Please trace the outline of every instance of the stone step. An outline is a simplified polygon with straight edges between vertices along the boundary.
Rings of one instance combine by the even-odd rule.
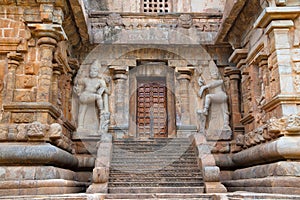
[[[191,177],[187,176],[177,177],[150,177],[136,176],[132,176],[128,175],[130,176],[123,176],[111,177],[109,178],[109,182],[128,182],[126,181],[137,182],[137,181],[144,182],[150,181],[153,182],[168,182],[166,181],[173,182],[192,182],[201,181],[203,180],[201,176],[195,176]]]
[[[145,149],[137,148],[129,148],[131,147],[125,148],[118,148],[114,147],[113,149],[113,153],[127,153],[125,152],[144,153],[161,152],[165,152],[173,154],[174,153],[178,154],[178,152],[185,153],[194,153],[194,151],[193,149],[183,148],[175,148],[177,147],[171,148],[143,148]]]
[[[204,191],[204,187],[202,186],[198,187],[112,187],[108,189],[108,193],[130,193],[134,194],[147,193],[203,193]]]
[[[143,182],[139,181],[135,182],[132,181],[128,182],[113,182],[109,183],[108,187],[190,187],[203,186],[203,182],[199,181],[191,182]]]
[[[137,158],[135,159],[122,159],[114,160],[110,163],[113,164],[118,164],[120,163],[125,164],[129,164],[134,163],[132,164],[139,163],[145,163],[150,164],[159,163],[167,161],[167,162],[171,162],[171,164],[178,164],[176,163],[183,164],[187,163],[185,164],[193,163],[197,164],[197,162],[195,158],[187,158],[169,159],[170,160],[155,158],[157,159],[152,159],[144,160]]]
[[[172,199],[176,200],[183,199],[187,200],[191,199],[196,200],[194,199],[201,200],[210,200],[216,195],[210,194],[201,194],[193,193],[194,194],[185,193],[187,194],[177,193],[178,194],[174,193],[173,194],[167,193],[158,193],[134,194],[122,193],[124,194],[109,194],[105,196],[105,199],[116,199],[114,200],[121,199],[128,199],[126,200],[135,199]]]
[[[198,166],[193,165],[186,167],[188,166],[164,166],[166,165],[156,166],[149,165],[142,167],[144,166],[123,166],[119,165],[121,166],[111,166],[112,171],[113,170],[117,170],[122,171],[122,170],[131,171],[137,171],[137,172],[153,170],[162,170],[167,171],[171,170],[178,171],[186,171],[187,169],[192,171],[196,171],[199,170]]]
[[[129,178],[138,176],[149,177],[198,177],[202,176],[201,172],[199,170],[195,171],[180,171],[182,172],[176,171],[150,171],[150,169],[148,173],[144,171],[144,173],[137,173],[133,171],[131,173],[128,171],[110,171],[110,177],[114,178],[119,177],[127,177]]]
[[[141,153],[127,152],[121,153],[121,152],[119,153],[113,153],[112,159],[133,158],[138,159],[136,158],[143,159],[148,159],[165,158],[178,158],[182,157],[185,158],[192,157],[196,158],[195,153],[192,152],[188,153],[171,153],[165,152],[147,153]]]
[[[168,161],[164,160],[159,160],[161,161],[152,161],[147,162],[137,161],[129,161],[131,162],[125,161],[115,161],[111,163],[111,167],[117,167],[126,165],[127,166],[146,166],[144,167],[151,166],[167,166],[165,165],[172,166],[192,166],[198,165],[196,161],[175,161],[173,162],[172,160]]]

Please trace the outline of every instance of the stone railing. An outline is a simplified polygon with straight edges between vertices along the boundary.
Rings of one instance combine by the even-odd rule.
[[[220,169],[216,164],[215,158],[211,152],[212,147],[207,143],[206,138],[203,134],[198,133],[190,135],[190,140],[193,142],[196,149],[198,165],[202,172],[204,182],[205,190],[206,193],[224,193],[228,191],[220,181]]]

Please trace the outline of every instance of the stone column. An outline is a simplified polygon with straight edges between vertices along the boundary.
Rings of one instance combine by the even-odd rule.
[[[51,101],[54,105],[59,106],[58,103],[59,91],[60,93],[58,86],[59,76],[60,78],[61,73],[57,67],[55,67],[53,71],[52,87],[51,100]]]
[[[236,144],[235,140],[237,136],[244,133],[244,126],[240,123],[241,117],[241,105],[240,90],[239,86],[241,79],[241,72],[238,68],[234,67],[226,67],[225,70],[225,76],[228,76],[230,81],[230,89],[229,87],[230,93],[230,99],[231,121],[231,125],[233,132],[233,139],[231,145],[231,151],[234,152],[240,150],[240,149]]]
[[[189,94],[191,76],[193,72],[191,68],[183,67],[185,68],[178,68],[177,71],[179,74],[177,78],[179,85],[179,90],[178,88],[179,93],[180,103],[181,111],[180,109],[181,115],[181,125],[177,127],[177,136],[180,137],[185,137],[192,133],[190,132],[195,132],[197,131],[197,127],[195,125],[191,125],[190,110],[190,92]]]
[[[20,65],[20,61],[23,60],[23,59],[20,53],[12,52],[10,54],[9,52],[7,56],[8,58],[8,71],[6,81],[6,94],[4,98],[4,102],[6,103],[10,103],[14,101],[14,92],[16,81],[16,70],[19,65]]]
[[[6,77],[6,84],[5,89],[6,91],[4,96],[3,97],[3,104],[7,104],[6,105],[10,104],[15,101],[14,95],[16,84],[16,70],[20,64],[20,60],[21,62],[23,59],[22,55],[19,53],[13,52],[11,52],[7,54],[8,62],[8,71]],[[4,123],[9,123],[10,117],[10,113],[8,112],[4,112],[3,106],[1,109],[0,118],[1,122]]]
[[[39,77],[37,89],[36,102],[45,103],[52,103],[51,95],[52,91],[53,63],[53,54],[56,47],[58,41],[65,40],[66,37],[62,28],[61,25],[53,24],[28,24],[28,27],[32,29],[33,35],[38,39],[37,43],[39,47],[39,53],[40,57],[39,62],[39,69],[38,73]],[[42,123],[47,123],[48,113],[39,113],[36,120]]]
[[[127,106],[126,101],[128,101],[127,94],[127,84],[128,74],[127,76],[128,67],[126,66],[111,66],[110,69],[112,69],[114,74],[113,78],[114,82],[114,95],[115,103],[114,108],[115,112],[114,117],[116,125],[115,128],[116,137],[123,137],[124,133],[127,134],[128,130],[128,110]]]
[[[181,108],[181,121],[183,125],[189,125],[190,123],[190,118],[189,99],[189,85],[191,77],[191,71],[189,70],[178,70],[179,74],[180,73],[177,79],[179,83],[179,93]]]
[[[231,104],[230,102],[231,109],[230,107],[231,113],[231,119],[232,127],[240,126],[241,114],[241,106],[240,97],[239,86],[241,77],[241,73],[240,70],[235,67],[226,67],[225,70],[225,76],[228,76],[230,81],[230,98]]]

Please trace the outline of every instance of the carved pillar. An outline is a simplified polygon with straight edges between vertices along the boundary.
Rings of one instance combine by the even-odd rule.
[[[116,125],[119,126],[128,126],[128,116],[126,113],[126,108],[125,104],[126,98],[125,100],[126,94],[126,81],[128,77],[126,73],[127,71],[127,67],[125,66],[117,66],[113,67],[114,71],[114,75],[113,77],[115,85],[115,92],[114,90],[115,96],[115,117]]]
[[[20,53],[12,52],[10,54],[9,52],[7,56],[8,58],[8,70],[6,82],[6,94],[4,98],[4,103],[10,103],[14,101],[14,92],[16,81],[16,70],[19,65],[20,65],[20,61],[23,60],[23,59]]]
[[[225,70],[225,75],[229,77],[230,81],[230,90],[231,98],[230,96],[231,102],[232,120],[232,124],[235,125],[235,124],[239,124],[241,119],[240,101],[239,94],[239,82],[241,78],[240,75],[240,70],[234,67],[226,67]]]
[[[114,112],[114,120],[115,124],[111,127],[114,134],[114,137],[118,138],[122,138],[126,135],[128,134],[129,124],[128,115],[129,117],[129,108],[127,102],[129,101],[128,96],[128,87],[127,82],[128,76],[127,74],[128,70],[128,66],[113,65],[115,66],[110,66],[111,71],[114,76],[113,75],[114,85],[114,90],[112,95],[114,96],[114,103],[113,108]]]
[[[59,105],[59,101],[58,99],[60,94],[58,93],[60,92],[59,89],[58,85],[59,83],[59,78],[61,74],[61,73],[57,67],[55,67],[53,71],[52,87],[51,100],[51,101],[54,105],[58,106],[62,106],[60,105]]]
[[[53,78],[53,54],[56,47],[58,41],[65,40],[66,37],[62,28],[61,25],[53,24],[28,24],[28,27],[32,29],[33,35],[38,38],[37,44],[39,45],[39,53],[40,57],[39,62],[39,72],[38,70],[39,77],[37,89],[36,102],[46,102],[51,103],[53,99],[51,95],[53,86],[52,82]],[[48,113],[39,113],[36,120],[42,123],[47,123]]]
[[[192,72],[191,69],[185,68],[181,68],[183,69],[178,69],[179,74],[177,78],[177,79],[179,83],[179,93],[181,108],[181,121],[183,125],[190,125],[191,120],[190,119],[190,111],[189,106],[190,102],[189,95],[189,85],[191,77]]]
[[[181,124],[177,126],[177,137],[188,137],[192,134],[197,132],[197,126],[191,124],[190,97],[190,83],[191,77],[193,73],[193,68],[189,67],[177,67],[177,70],[178,74],[177,78],[179,85],[178,91],[179,95],[179,100],[181,116]],[[196,112],[194,109],[192,112]]]
[[[241,117],[241,107],[240,94],[239,90],[240,90],[239,86],[241,77],[241,73],[240,70],[235,67],[226,67],[225,70],[225,76],[228,76],[230,81],[230,99],[231,121],[234,133],[234,137],[235,139],[238,133],[243,131],[243,126],[242,128],[240,123]]]
[[[37,102],[48,102],[50,101],[51,89],[51,83],[53,71],[53,66],[52,62],[53,58],[53,54],[57,41],[54,39],[50,37],[42,37],[38,39],[38,44],[40,47],[40,55],[41,55],[40,59],[39,78],[37,92]]]

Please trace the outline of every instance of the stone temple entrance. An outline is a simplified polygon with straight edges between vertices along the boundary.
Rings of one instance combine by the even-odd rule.
[[[163,138],[174,137],[176,133],[175,118],[174,82],[174,69],[170,68],[165,62],[157,61],[145,61],[133,68],[129,72],[129,84],[130,102],[129,111],[130,115],[129,126],[129,134],[131,137],[140,139],[147,138]]]
[[[167,126],[167,93],[166,82],[164,78],[149,78],[146,77],[142,78],[138,78],[137,101],[137,135],[139,138],[168,137]]]

